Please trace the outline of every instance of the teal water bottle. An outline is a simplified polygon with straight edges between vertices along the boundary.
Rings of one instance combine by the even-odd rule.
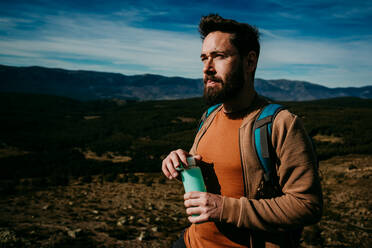
[[[176,169],[180,171],[183,184],[186,193],[188,192],[195,191],[206,192],[206,189],[204,181],[200,167],[196,166],[195,158],[193,157],[187,157],[188,166],[186,168],[182,166],[181,167]]]

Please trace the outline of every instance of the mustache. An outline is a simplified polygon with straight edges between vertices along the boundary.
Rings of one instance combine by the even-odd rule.
[[[223,80],[221,78],[213,76],[214,75],[207,75],[206,77],[205,75],[204,82],[205,83],[207,83],[208,79],[209,80],[216,82],[223,83]]]

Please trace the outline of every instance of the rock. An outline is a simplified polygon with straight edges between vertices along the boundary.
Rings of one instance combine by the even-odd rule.
[[[117,226],[122,226],[127,222],[127,218],[124,216],[122,218],[121,216],[117,222]]]
[[[142,218],[141,218],[137,220],[137,223],[144,225],[148,224],[146,220]]]
[[[16,242],[17,240],[15,233],[7,229],[0,229],[0,243],[2,248],[4,244],[5,246],[3,247],[7,247],[6,244],[8,244]]]
[[[68,230],[67,232],[68,236],[72,238],[73,239],[75,239],[77,236],[82,230],[79,228],[78,229],[72,230]]]
[[[172,218],[176,223],[178,220],[178,218],[176,217],[172,217]]]
[[[141,231],[140,235],[137,237],[137,240],[141,241],[146,239],[147,237],[148,239],[148,235],[145,231]]]
[[[148,208],[146,209],[150,210],[154,210],[155,209],[155,205],[153,205],[153,204],[149,202],[148,204]]]

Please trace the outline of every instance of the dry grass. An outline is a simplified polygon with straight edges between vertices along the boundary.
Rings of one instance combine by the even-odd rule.
[[[180,232],[187,224],[183,203],[183,188],[181,182],[165,180],[160,173],[144,174],[137,173],[125,176],[136,177],[139,182],[102,182],[99,176],[94,177],[91,183],[82,183],[81,179],[73,181],[67,186],[54,187],[26,192],[18,195],[4,197],[0,198],[0,236],[12,237],[7,244],[0,239],[0,247],[126,247],[130,248],[139,247],[169,247],[173,240],[177,238]]]
[[[172,123],[184,122],[185,123],[192,123],[196,122],[196,119],[195,118],[185,117],[177,117],[177,119],[176,120],[172,120]]]
[[[14,156],[20,156],[25,155],[31,153],[27,151],[18,150],[20,149],[13,147],[7,147],[5,148],[1,148],[0,151],[0,158],[2,158]]]
[[[95,153],[89,150],[82,153],[86,159],[91,159],[99,161],[110,161],[114,163],[118,163],[127,162],[131,161],[133,159],[131,157],[127,156],[118,155],[112,152],[107,152],[99,156]]]
[[[370,196],[370,190],[372,187],[372,155],[349,155],[347,156],[340,156],[321,162],[320,166],[320,170],[322,177],[322,181],[324,201],[324,216],[318,226],[321,231],[322,245],[326,247],[371,247],[372,243],[372,238],[370,234],[372,231],[372,200]]]
[[[100,116],[84,116],[84,119],[87,120],[99,119],[102,117]]]
[[[344,143],[344,140],[340,137],[330,136],[318,134],[314,136],[313,139],[320,142],[339,143]]]
[[[87,183],[82,179],[71,181],[69,185],[20,191],[16,194],[0,197],[0,237],[7,237],[8,246],[2,239],[0,246],[5,247],[155,247],[168,247],[177,237],[183,228],[189,225],[183,204],[183,188],[180,182],[173,180],[168,180],[160,173],[138,173],[120,175],[112,182],[106,182],[102,176],[95,176]],[[363,248],[372,247],[372,215],[370,191],[372,187],[372,155],[347,155],[333,158],[320,163],[324,201],[324,212],[322,220],[318,224],[306,227],[304,231],[302,247],[359,247]]]

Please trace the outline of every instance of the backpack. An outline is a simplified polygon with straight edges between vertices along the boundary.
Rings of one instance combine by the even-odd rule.
[[[259,161],[261,166],[264,171],[264,178],[266,182],[274,182],[275,172],[273,175],[273,169],[275,165],[275,156],[271,142],[272,124],[276,116],[280,111],[284,109],[283,105],[275,104],[267,104],[262,110],[256,119],[253,126],[253,140],[255,150]],[[221,104],[210,106],[200,119],[198,132],[203,125],[205,120],[209,117],[211,113],[217,109]]]
[[[276,173],[272,173],[277,171],[275,169],[275,161],[276,157],[271,140],[272,128],[272,124],[276,116],[280,111],[284,109],[283,105],[275,104],[267,104],[261,111],[255,121],[253,127],[253,138],[254,148],[261,166],[264,171],[264,181],[268,184],[270,189],[266,192],[262,194],[260,198],[270,198],[270,195],[273,196],[280,192],[277,188],[275,181],[276,179]],[[292,247],[298,247],[300,242],[303,229],[303,227],[298,228],[300,229],[295,230],[291,233],[289,233],[291,242],[292,242]],[[211,113],[217,109],[222,104],[218,104],[208,108],[201,118],[198,131],[200,130],[205,121]],[[310,138],[315,154],[316,152],[315,145],[312,139]],[[319,161],[317,158],[317,169],[319,169]]]

